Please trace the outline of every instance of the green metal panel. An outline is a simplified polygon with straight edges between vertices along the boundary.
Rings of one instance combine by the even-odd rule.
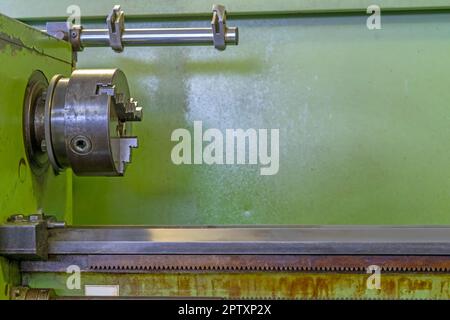
[[[81,289],[67,289],[66,283],[69,275],[62,273],[36,273],[24,274],[24,284],[39,288],[54,288],[58,296],[84,296],[84,285],[118,285],[120,296],[175,297],[214,297],[246,299],[443,299],[448,300],[450,296],[449,286],[450,278],[449,274],[387,273],[382,275],[380,290],[367,289],[367,282],[368,274],[360,273],[299,273],[295,272],[251,273],[212,273],[208,272],[196,273],[183,273],[127,274],[107,274],[83,273],[81,277]]]
[[[26,157],[23,143],[22,126],[22,111],[25,91],[28,80],[34,70],[41,70],[48,79],[57,73],[70,74],[71,66],[71,48],[65,43],[60,41],[52,40],[47,36],[27,26],[0,15],[0,89],[2,117],[0,119],[0,196],[0,223],[4,223],[7,216],[17,213],[27,214],[34,213],[39,208],[69,222],[71,221],[71,173],[64,174],[56,178],[50,170],[43,177],[37,178],[32,175]],[[9,282],[17,282],[15,265],[0,258],[0,299],[5,298],[6,292],[5,284]]]
[[[367,31],[365,15],[348,15],[232,20],[230,24],[241,26],[241,44],[220,54],[210,48],[127,48],[125,54],[117,55],[106,49],[87,49],[79,57],[79,67],[121,67],[128,76],[133,93],[145,107],[145,120],[135,126],[141,144],[124,179],[94,178],[75,178],[75,222],[83,224],[426,224],[450,224],[450,134],[447,83],[449,79],[450,64],[447,55],[450,50],[450,13],[420,14],[383,16],[381,31]],[[260,176],[258,166],[174,166],[169,155],[175,143],[170,141],[171,132],[179,127],[192,128],[193,120],[203,120],[205,128],[280,128],[280,172],[274,176]]]

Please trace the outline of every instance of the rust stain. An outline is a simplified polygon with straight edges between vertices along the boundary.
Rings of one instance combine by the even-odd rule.
[[[413,291],[418,290],[431,290],[432,288],[432,281],[426,280],[414,280],[416,281],[412,281],[412,289]]]
[[[450,296],[450,281],[443,281],[442,283],[441,281],[440,288],[440,293],[441,295],[445,295]]]
[[[450,273],[438,273],[434,274],[424,273],[414,273],[402,274],[388,273],[382,274],[381,283],[381,290],[371,290],[366,287],[367,274],[357,273],[331,273],[285,272],[256,273],[153,273],[141,274],[105,273],[82,273],[83,283],[94,284],[120,284],[120,295],[129,296],[162,297],[204,297],[245,299],[254,298],[283,299],[337,299],[341,298],[358,299],[449,299]],[[70,295],[74,293],[65,287],[66,273],[60,273],[29,273],[24,276],[25,281],[24,285],[31,284],[38,288],[40,282],[43,288],[55,288],[60,295]]]
[[[381,285],[382,291],[385,295],[392,297],[397,297],[398,295],[397,282],[393,279],[386,279],[383,277],[381,281]]]

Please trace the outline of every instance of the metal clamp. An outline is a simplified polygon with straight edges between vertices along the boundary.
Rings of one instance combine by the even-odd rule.
[[[81,41],[81,35],[83,27],[80,25],[72,25],[72,26],[69,31],[70,32],[69,37],[69,42],[71,43],[73,51],[83,51],[83,47]]]
[[[120,5],[115,5],[110,13],[107,18],[106,21],[108,27],[109,35],[109,39],[110,45],[113,50],[117,52],[122,52],[124,48],[122,42],[122,35],[125,28],[124,23],[125,17],[123,9],[122,11]]]
[[[5,224],[0,225],[0,254],[15,259],[47,259],[48,255],[48,229],[61,228],[65,227],[65,223],[56,221],[56,219],[52,216],[45,216],[40,209],[37,213],[27,216],[21,214],[11,215]]]
[[[48,22],[46,25],[46,32],[50,35],[58,39],[70,42],[74,51],[82,51],[83,47],[81,41],[81,35],[83,27],[80,25],[73,25],[68,22]]]
[[[226,45],[238,45],[238,27],[227,27],[226,22],[226,10],[224,6],[215,4],[212,9],[212,14],[211,27],[193,28],[149,28],[125,29],[125,14],[119,5],[116,5],[106,19],[107,28],[97,29],[82,28],[81,26],[63,22],[55,22],[47,23],[47,30],[41,30],[57,38],[69,41],[72,45],[74,52],[80,51],[85,47],[110,47],[117,52],[122,52],[126,46],[149,46],[172,45],[209,45],[213,44],[216,49],[221,51],[225,50]]]
[[[213,40],[215,48],[221,51],[225,50],[226,46],[226,11],[224,6],[220,5],[213,5],[213,15],[211,23],[213,34]]]
[[[56,217],[47,215],[43,213],[41,209],[40,209],[35,213],[27,216],[22,214],[16,214],[12,215],[7,219],[7,223],[14,224],[21,224],[26,223],[24,224],[33,223],[37,224],[40,223],[45,223],[48,229],[59,228],[65,228],[65,222],[57,221]]]

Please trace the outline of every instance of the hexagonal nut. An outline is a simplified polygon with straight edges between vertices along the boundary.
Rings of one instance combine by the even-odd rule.
[[[41,221],[44,220],[44,215],[42,214],[33,214],[28,217],[29,222],[31,222],[36,223]]]

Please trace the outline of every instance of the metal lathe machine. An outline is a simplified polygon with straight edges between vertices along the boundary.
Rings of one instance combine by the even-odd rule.
[[[331,0],[313,4],[285,1],[279,8],[273,4],[230,0],[227,8],[198,1],[128,1],[128,7],[81,0],[81,23],[66,22],[68,2],[49,1],[40,7],[27,1],[5,1],[0,6],[0,281],[0,299],[182,298],[357,299],[449,299],[450,291],[450,92],[447,87],[450,80],[450,3],[410,1],[411,7],[388,3],[381,10],[382,29],[370,28],[366,21],[374,14],[357,1],[345,1],[336,9]]]

